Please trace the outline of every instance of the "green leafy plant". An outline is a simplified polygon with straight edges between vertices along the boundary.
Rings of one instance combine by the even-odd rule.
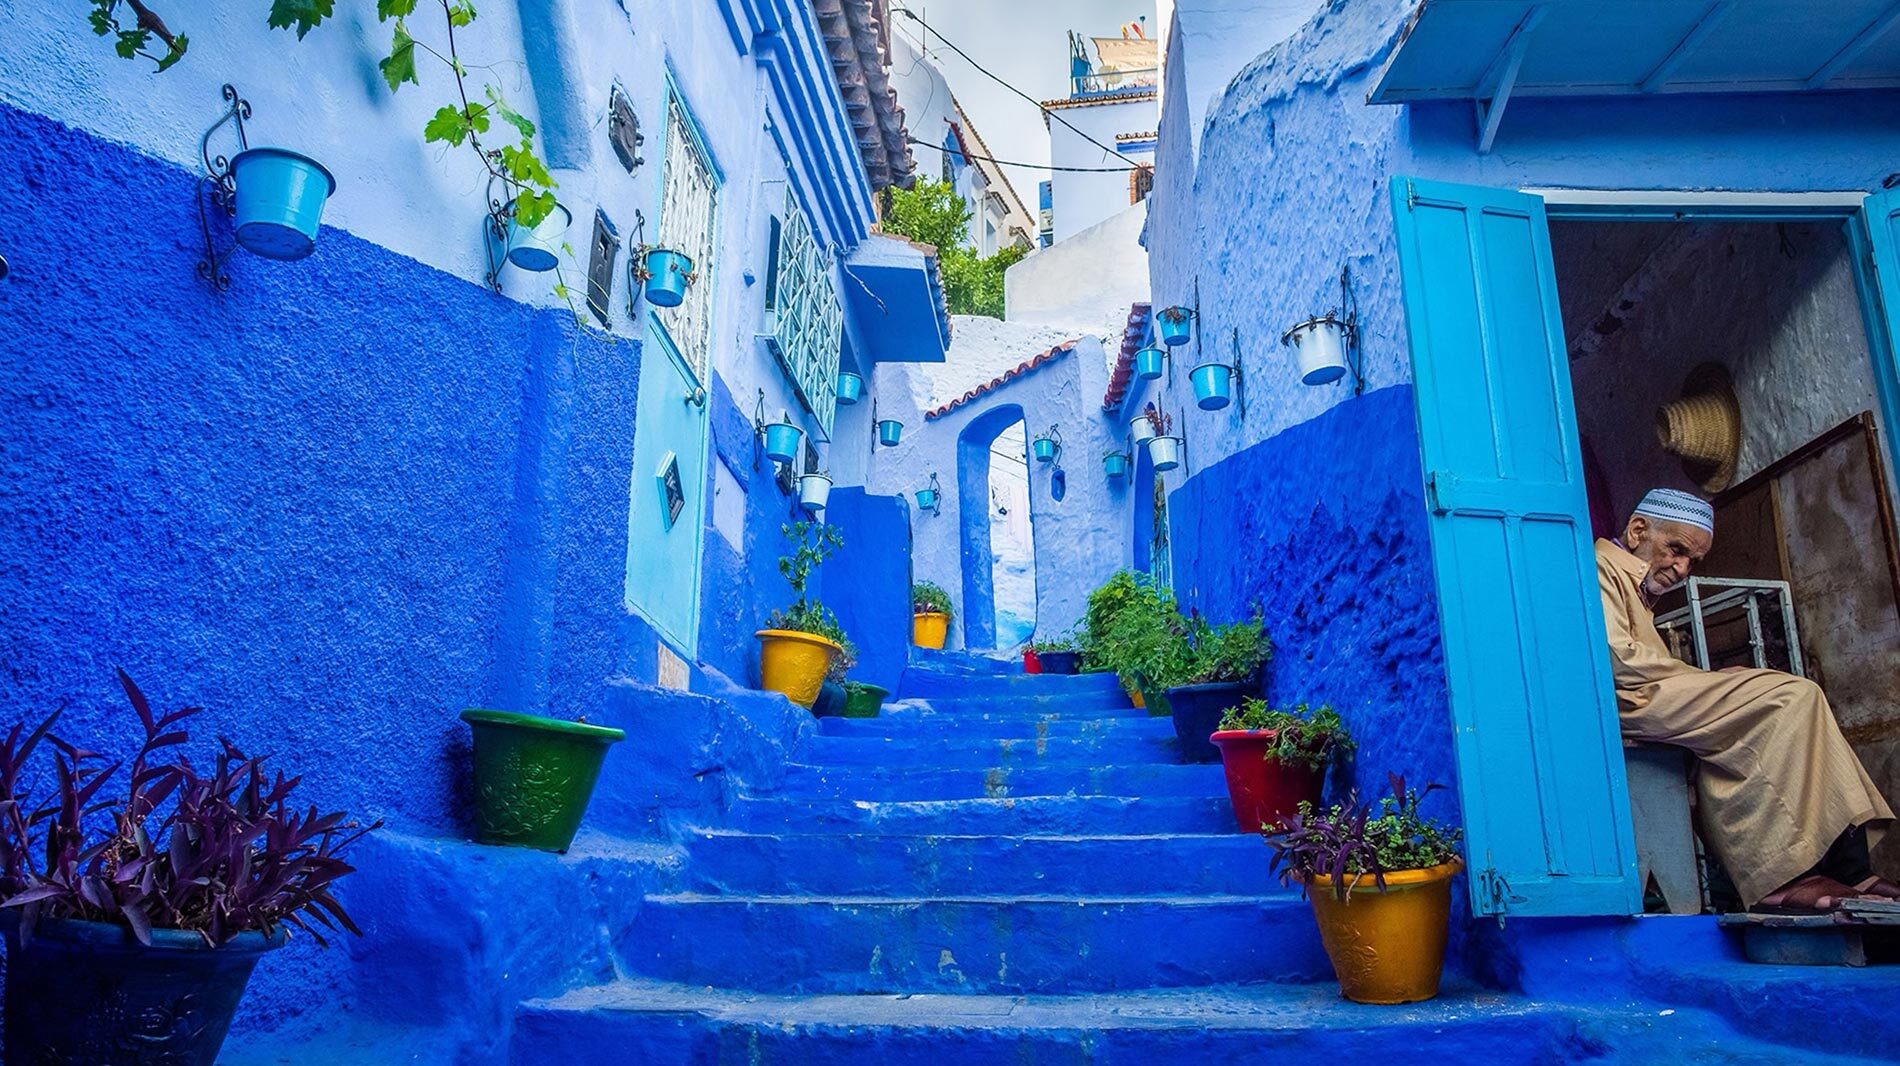
[[[952,184],[923,177],[909,190],[891,188],[889,207],[883,223],[884,230],[936,248],[947,303],[951,312],[1001,318],[1004,313],[1004,273],[1028,253],[1028,247],[1012,246],[983,258],[970,247],[970,211]]]
[[[856,662],[856,652],[835,615],[816,598],[806,595],[810,579],[819,567],[843,546],[843,535],[836,527],[806,521],[781,525],[781,533],[795,546],[791,554],[779,557],[778,568],[797,599],[788,607],[770,612],[765,628],[809,633],[833,641],[846,649],[846,655],[833,655],[833,667],[839,660],[850,657],[845,669]]]
[[[1250,621],[1219,625],[1210,624],[1197,614],[1187,622],[1186,640],[1190,650],[1179,674],[1166,679],[1171,687],[1179,685],[1239,682],[1251,680],[1271,657],[1271,643],[1264,631],[1264,619],[1257,613]]]
[[[89,23],[95,35],[113,38],[115,51],[121,58],[130,59],[143,57],[156,63],[156,72],[166,71],[184,57],[189,45],[188,36],[170,30],[162,18],[139,0],[91,0]],[[128,29],[119,19],[121,6],[131,13],[134,21]],[[153,52],[152,46],[154,39],[164,46],[163,52]]]
[[[1269,870],[1278,870],[1283,884],[1299,878],[1304,884],[1327,881],[1342,898],[1368,874],[1383,892],[1387,873],[1431,868],[1457,859],[1461,830],[1422,816],[1418,807],[1425,796],[1443,787],[1435,783],[1418,792],[1408,791],[1401,775],[1388,774],[1393,794],[1382,799],[1376,816],[1353,795],[1346,802],[1318,811],[1308,802],[1265,838],[1274,851]]]
[[[1087,616],[1089,631],[1085,663],[1093,668],[1114,670],[1128,687],[1167,685],[1170,679],[1185,672],[1192,650],[1188,643],[1185,619],[1180,615],[1172,592],[1152,581],[1147,575],[1121,570],[1091,596]]]
[[[941,613],[950,618],[954,613],[949,593],[943,588],[931,581],[919,581],[914,583],[912,591],[913,613]]]
[[[1264,757],[1288,765],[1302,765],[1317,769],[1355,750],[1356,744],[1337,712],[1329,704],[1313,709],[1303,702],[1290,711],[1271,708],[1260,698],[1248,697],[1239,705],[1226,711],[1217,727],[1224,731],[1274,732],[1274,738]]]

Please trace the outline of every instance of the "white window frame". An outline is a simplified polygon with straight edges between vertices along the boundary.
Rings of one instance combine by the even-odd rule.
[[[829,440],[835,416],[836,390],[843,340],[843,310],[832,276],[833,257],[819,245],[809,220],[788,181],[783,212],[779,219],[777,252],[768,286],[772,306],[767,311],[764,338],[798,397],[822,430],[822,438]]]
[[[720,177],[697,132],[697,126],[679,93],[669,90],[667,100],[666,142],[663,159],[662,198],[659,220],[658,245],[690,256],[697,279],[689,286],[679,307],[652,309],[652,314],[666,331],[697,383],[703,386],[710,380],[712,337],[713,287],[712,283]]]

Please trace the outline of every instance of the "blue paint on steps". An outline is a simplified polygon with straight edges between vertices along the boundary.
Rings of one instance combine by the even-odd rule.
[[[816,800],[785,798],[756,798],[735,803],[730,824],[755,832],[880,832],[894,834],[1097,834],[1222,833],[1235,825],[1227,797],[1178,797],[1156,798],[1063,796],[874,803],[860,800]]]
[[[1080,717],[1060,715],[990,715],[974,712],[960,715],[885,715],[875,719],[824,718],[819,724],[819,733],[837,736],[905,736],[923,740],[953,736],[958,737],[1034,739],[1040,737],[1108,735],[1163,738],[1175,736],[1171,719],[1142,716]]]
[[[1125,765],[1095,766],[1075,763],[1043,766],[939,769],[914,769],[901,766],[871,767],[821,767],[793,764],[783,780],[783,794],[816,798],[851,798],[878,801],[926,800],[1020,796],[1098,795],[1159,797],[1172,796],[1227,797],[1224,775],[1219,765]]]
[[[954,673],[920,666],[915,656],[911,666],[905,673],[895,694],[900,699],[941,696],[962,697],[991,697],[1017,694],[1100,698],[1106,706],[1132,706],[1114,674],[1100,673],[1070,675],[1024,674],[1019,663],[1005,665],[1007,672]]]
[[[859,766],[1013,767],[1076,763],[1100,766],[1137,763],[1176,763],[1179,746],[1169,727],[1165,735],[1146,736],[1095,732],[1022,738],[968,737],[941,737],[929,740],[906,736],[864,734],[817,736],[801,750],[801,757],[809,763],[834,767]]]

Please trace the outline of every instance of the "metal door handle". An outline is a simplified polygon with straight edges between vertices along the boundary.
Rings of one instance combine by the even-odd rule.
[[[694,387],[686,392],[684,399],[686,403],[701,408],[705,406],[707,398],[707,393],[705,387]]]

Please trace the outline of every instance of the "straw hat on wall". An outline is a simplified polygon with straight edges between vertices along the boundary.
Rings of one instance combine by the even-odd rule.
[[[1685,381],[1681,399],[1658,408],[1655,425],[1663,450],[1682,458],[1685,474],[1709,492],[1719,492],[1731,486],[1737,469],[1741,440],[1742,421],[1738,402],[1729,373],[1722,365],[1710,363],[1695,368]]]

